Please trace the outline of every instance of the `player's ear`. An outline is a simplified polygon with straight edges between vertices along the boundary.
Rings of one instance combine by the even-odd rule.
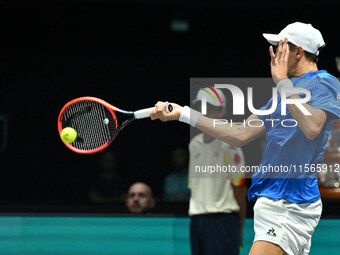
[[[294,49],[296,50],[295,54],[296,58],[300,60],[304,54],[304,49],[300,46],[298,46]]]

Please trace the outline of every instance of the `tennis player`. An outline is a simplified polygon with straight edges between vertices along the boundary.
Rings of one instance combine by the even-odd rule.
[[[279,119],[272,127],[271,122],[264,121],[265,125],[253,128],[255,122],[267,119],[269,116],[252,115],[247,119],[252,121],[252,126],[219,125],[214,128],[213,120],[204,116],[188,107],[182,107],[173,103],[174,110],[170,113],[164,112],[168,102],[158,102],[155,109],[151,114],[152,119],[159,119],[163,121],[178,120],[189,124],[212,136],[220,139],[233,146],[241,146],[261,136],[266,135],[265,151],[259,167],[260,171],[253,174],[252,185],[248,191],[248,199],[256,202],[254,208],[254,224],[255,236],[250,255],[279,255],[286,254],[293,255],[308,254],[311,246],[311,237],[319,221],[322,210],[322,205],[316,177],[311,169],[323,161],[323,155],[332,126],[333,121],[340,117],[340,82],[324,70],[318,70],[317,63],[320,49],[325,46],[321,33],[310,24],[297,22],[288,25],[278,34],[263,34],[268,41],[277,48],[275,53],[273,47],[269,46],[271,74],[279,92],[277,109],[270,115],[270,119]],[[295,93],[293,87],[305,88],[311,92],[311,98],[308,102],[302,104],[312,115],[305,115],[295,104],[288,104],[286,115],[281,115],[281,94],[287,89],[286,98],[293,99],[301,99],[304,95]],[[277,178],[269,178],[262,168],[266,166],[289,166],[302,167],[303,171],[298,175],[292,171],[278,173]],[[280,121],[293,118],[299,124],[294,127],[287,128],[281,125]],[[270,109],[272,100],[269,101],[262,109]]]

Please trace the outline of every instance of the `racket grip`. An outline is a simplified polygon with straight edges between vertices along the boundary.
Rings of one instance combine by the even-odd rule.
[[[143,109],[135,111],[134,114],[135,119],[140,119],[150,117],[150,113],[154,108],[155,110],[155,107],[151,107],[149,108]]]
[[[150,113],[154,108],[155,110],[155,107],[152,107],[148,108],[135,111],[134,114],[135,119],[139,119],[146,118],[150,117]],[[169,106],[167,106],[165,111],[168,112],[166,113],[172,112],[173,108],[174,107],[170,104],[167,105]]]

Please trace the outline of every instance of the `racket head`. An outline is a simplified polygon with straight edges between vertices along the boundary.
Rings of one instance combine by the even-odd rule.
[[[66,127],[74,128],[77,132],[77,137],[74,142],[70,143],[63,142],[69,149],[77,153],[84,154],[90,154],[98,152],[109,146],[118,133],[117,130],[118,124],[115,112],[118,108],[114,107],[103,100],[95,97],[81,97],[72,100],[66,104],[64,106],[61,110],[58,117],[58,131],[60,136],[61,131]]]

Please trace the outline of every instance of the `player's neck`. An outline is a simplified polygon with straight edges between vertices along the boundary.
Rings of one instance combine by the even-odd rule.
[[[292,72],[289,73],[289,77],[298,77],[310,72],[313,72],[318,71],[318,68],[316,63],[307,61],[305,61],[302,63],[297,64],[297,65]]]

